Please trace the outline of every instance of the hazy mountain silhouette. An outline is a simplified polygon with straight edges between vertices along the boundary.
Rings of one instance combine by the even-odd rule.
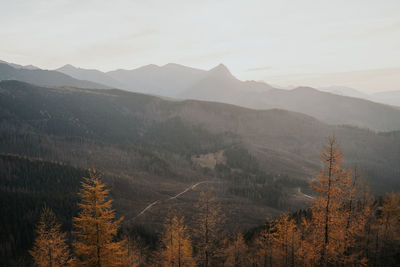
[[[232,75],[225,65],[221,64],[210,70],[197,82],[183,92],[180,96],[181,98],[190,99],[205,100],[222,102],[234,104],[238,104],[240,102],[243,95],[251,94],[255,93],[266,92],[274,88],[265,83],[252,81],[243,82],[239,80]]]
[[[344,96],[348,96],[358,98],[370,100],[372,100],[370,95],[362,92],[353,88],[348,87],[344,86],[330,86],[326,87],[321,87],[317,88],[318,90]]]
[[[13,63],[5,62],[7,61],[0,60],[0,63],[5,64],[6,64],[15,68],[22,69],[34,70],[41,69],[33,65],[25,65],[25,66]]]
[[[399,110],[392,107],[357,98],[338,95],[319,91],[315,89],[306,87],[301,87],[291,90],[275,89],[266,84],[255,82],[243,82],[238,80],[234,77],[223,66],[219,66],[209,71],[209,75],[206,76],[182,94],[183,98],[197,99],[202,100],[223,102],[250,108],[259,109],[269,109],[276,108],[299,112],[309,115],[329,124],[347,124],[379,131],[400,130],[400,115]]]
[[[399,90],[398,86],[400,83],[400,67],[395,67],[393,68],[372,69],[326,73],[307,73],[301,74],[301,73],[282,75],[265,77],[264,79],[274,84],[292,84],[312,86],[317,88],[335,85],[346,86],[344,87],[354,88],[369,92],[386,91]]]
[[[175,98],[213,101],[227,103],[255,109],[266,109],[277,108],[304,113],[330,124],[342,124],[353,125],[378,131],[400,130],[400,114],[399,109],[360,98],[368,98],[369,96],[351,88],[337,86],[320,89],[328,92],[323,92],[310,88],[302,87],[291,90],[276,89],[266,83],[251,81],[241,81],[234,77],[223,63],[208,71],[191,68],[176,64],[168,64],[164,66],[150,65],[131,70],[118,70],[105,73],[93,70],[87,70],[76,68],[70,66],[64,67],[60,70],[71,75],[76,78],[81,78],[127,90]],[[395,96],[386,97],[377,93],[377,97],[371,96],[373,100],[394,105],[397,104]]]
[[[376,93],[372,95],[372,98],[377,102],[383,103],[400,107],[400,90],[396,91],[388,91]]]
[[[337,95],[329,93],[321,92],[315,89],[306,87],[300,87],[292,90],[271,90],[265,93],[246,95],[242,98],[240,102],[242,106],[261,109],[279,108],[303,113],[314,117],[326,123],[339,125],[344,124],[349,125],[353,125],[378,131],[400,130],[400,114],[398,109],[385,105],[362,99]]]
[[[17,80],[43,86],[69,86],[81,88],[94,88],[98,89],[110,87],[103,85],[93,82],[80,80],[76,79],[57,71],[46,70],[36,69],[29,69],[13,67],[8,64],[0,63],[0,80]]]
[[[117,70],[109,72],[106,74],[124,84],[123,89],[127,89],[131,91],[141,92],[151,94],[169,97],[177,97],[184,90],[200,79],[205,71],[176,64],[171,63],[163,66],[149,65],[131,70]]]
[[[103,84],[109,86],[113,88],[122,88],[124,87],[122,83],[114,79],[105,73],[98,70],[92,69],[87,69],[77,68],[69,64],[67,64],[60,68],[56,69],[56,71],[61,72],[74,78],[81,80],[91,81],[97,83]]]

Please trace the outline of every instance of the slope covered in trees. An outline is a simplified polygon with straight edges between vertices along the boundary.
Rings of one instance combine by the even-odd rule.
[[[127,225],[144,225],[152,229],[160,229],[169,205],[177,204],[185,216],[186,224],[192,225],[195,215],[196,190],[209,186],[215,189],[217,200],[221,202],[221,211],[226,214],[226,227],[230,229],[237,222],[243,227],[250,227],[261,223],[266,215],[273,216],[284,210],[293,210],[304,205],[309,198],[300,192],[309,193],[307,183],[319,170],[318,160],[320,149],[326,137],[333,133],[342,141],[346,166],[358,165],[374,191],[381,192],[398,189],[398,184],[400,140],[398,132],[376,133],[361,129],[344,126],[330,126],[302,114],[279,110],[257,111],[224,104],[196,101],[168,101],[155,97],[115,90],[85,90],[73,88],[45,88],[15,81],[2,81],[0,85],[0,152],[12,153],[20,156],[2,155],[3,173],[1,177],[2,189],[2,214],[16,214],[8,217],[3,215],[2,254],[15,258],[27,257],[27,244],[31,244],[34,223],[38,220],[42,205],[45,201],[54,211],[67,233],[71,228],[71,218],[77,213],[76,202],[80,178],[87,175],[83,169],[94,167],[104,172],[104,179],[109,184],[118,216],[124,215]],[[202,167],[192,158],[217,154],[222,158],[213,167]],[[213,183],[204,183],[195,190],[190,190],[191,185],[205,181]],[[158,202],[141,216],[136,217],[145,208],[154,202]],[[241,247],[242,243],[239,236],[233,236],[227,241],[236,240]],[[187,192],[177,198],[172,197],[189,187]],[[200,240],[194,235],[192,242],[196,244]],[[195,255],[196,262],[205,260]]]
[[[260,168],[269,173],[297,178],[307,178],[316,173],[318,165],[319,148],[322,144],[325,136],[335,134],[342,142],[348,164],[361,166],[374,189],[392,188],[397,185],[395,180],[399,172],[398,166],[400,141],[400,132],[376,133],[366,130],[345,126],[329,126],[305,115],[279,110],[256,111],[223,104],[194,101],[166,101],[155,97],[115,90],[94,90],[43,88],[14,81],[0,82],[1,132],[2,151],[67,162],[85,167],[96,167],[101,163],[110,170],[119,169],[121,164],[136,169],[138,165],[148,169],[150,160],[151,171],[168,173],[172,171],[168,162],[173,154],[182,160],[182,164],[173,164],[186,170],[185,164],[190,164],[190,156],[226,150],[234,145],[243,147],[261,163]],[[88,150],[97,151],[96,157],[90,156]],[[81,160],[76,161],[77,154]]]
[[[400,195],[391,193],[382,199],[373,197],[356,170],[347,169],[342,166],[342,152],[336,139],[330,137],[321,154],[322,167],[311,187],[315,193],[308,209],[291,214],[283,214],[279,217],[268,220],[261,228],[245,233],[225,227],[218,205],[210,192],[201,194],[193,209],[196,215],[195,223],[188,223],[181,211],[177,211],[175,206],[171,206],[156,244],[150,247],[148,243],[140,241],[140,237],[127,232],[116,235],[122,219],[116,219],[111,204],[106,186],[93,171],[81,185],[80,194],[81,198],[79,215],[74,218],[76,230],[72,232],[73,253],[70,252],[68,243],[53,213],[47,207],[43,211],[37,229],[37,234],[31,255],[38,266],[46,266],[43,261],[53,262],[53,256],[62,261],[54,261],[55,266],[75,266],[71,263],[84,266],[238,266],[397,266],[400,241],[399,223],[400,213]],[[49,243],[55,246],[49,247]]]
[[[0,201],[1,205],[0,214],[1,257],[3,266],[7,266],[7,260],[14,259],[18,259],[22,262],[28,257],[27,250],[31,248],[33,240],[34,226],[39,219],[42,209],[45,205],[53,210],[57,215],[58,219],[62,225],[63,230],[71,230],[71,217],[75,215],[77,211],[76,202],[78,198],[77,194],[82,176],[86,176],[86,171],[78,169],[58,163],[52,163],[41,160],[35,160],[13,155],[0,155]]]

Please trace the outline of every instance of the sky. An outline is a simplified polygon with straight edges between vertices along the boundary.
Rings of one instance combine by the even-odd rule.
[[[23,65],[32,64],[45,69],[55,69],[67,63],[84,68],[93,68],[105,71],[117,69],[132,69],[149,64],[163,65],[171,62],[207,70],[221,63],[225,64],[235,76],[243,80],[262,80],[287,85],[299,83],[308,83],[317,76],[319,80],[326,74],[371,70],[400,68],[400,0],[279,0],[274,1],[232,0],[52,0],[0,0],[0,59]],[[400,89],[400,78],[389,83],[388,90]],[[357,88],[369,91],[384,90],[375,82],[367,88]],[[340,79],[321,83],[326,86],[343,83]]]

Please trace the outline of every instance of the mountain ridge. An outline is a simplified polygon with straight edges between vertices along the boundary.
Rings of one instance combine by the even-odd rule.
[[[104,89],[109,87],[101,84],[89,81],[79,80],[60,72],[51,70],[34,69],[30,69],[16,68],[8,64],[0,63],[0,80],[17,80],[42,86],[69,86],[81,88],[87,88]]]
[[[400,119],[399,109],[390,106],[356,98],[318,91],[313,89],[284,90],[275,88],[265,83],[250,81],[242,81],[233,76],[227,67],[221,64],[207,71],[188,67],[174,63],[170,63],[162,66],[149,65],[131,70],[118,70],[105,73],[97,70],[89,70],[77,68],[67,64],[59,70],[81,80],[70,81],[70,76],[64,76],[56,82],[49,81],[41,82],[31,78],[27,79],[16,75],[8,75],[7,79],[15,79],[47,86],[68,86],[85,88],[115,88],[178,99],[192,99],[227,103],[255,109],[267,109],[278,108],[307,114],[327,123],[337,125],[346,124],[370,129],[376,131],[400,130]],[[13,69],[17,72],[23,72],[36,73],[32,70],[21,70]],[[46,77],[51,71],[40,71]],[[81,79],[86,79],[99,82],[94,84]]]
[[[347,163],[360,165],[370,179],[376,179],[378,174],[392,184],[394,177],[400,144],[400,131],[380,134],[368,130],[347,126],[331,126],[305,114],[280,109],[256,110],[228,104],[194,100],[168,101],[157,97],[115,89],[107,90],[95,90],[81,89],[71,90],[60,88],[43,88],[15,81],[1,81],[0,86],[1,111],[5,120],[12,124],[16,121],[27,125],[20,129],[31,129],[31,131],[48,131],[55,136],[80,136],[112,144],[131,144],[139,141],[152,140],[157,143],[157,147],[173,151],[179,146],[191,155],[198,153],[209,153],[203,149],[198,150],[203,152],[195,152],[196,142],[200,142],[205,148],[214,143],[217,147],[217,151],[228,144],[224,140],[234,140],[234,143],[241,143],[258,158],[265,170],[273,170],[277,173],[283,173],[307,180],[316,173],[319,167],[318,163],[319,153],[326,137],[335,134],[342,143]],[[183,125],[193,129],[193,136],[188,139],[179,136],[184,132],[176,131]],[[58,131],[52,124],[59,125],[64,131]],[[195,137],[204,131],[205,139]],[[24,118],[20,110],[28,108]],[[374,180],[373,185],[377,187],[378,180]],[[392,167],[385,170],[387,164]],[[17,106],[15,100],[20,102]],[[192,147],[189,151],[186,147]]]

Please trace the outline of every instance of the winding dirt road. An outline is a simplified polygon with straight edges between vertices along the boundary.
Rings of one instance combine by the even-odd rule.
[[[177,199],[180,196],[184,194],[190,190],[194,190],[195,188],[201,184],[208,183],[220,183],[217,181],[201,181],[186,188],[186,189],[179,193],[163,201],[161,200],[157,200],[153,202],[144,208],[139,214],[135,216],[132,220],[134,220],[138,217],[142,215],[151,208],[156,205],[173,199]]]
[[[305,197],[310,199],[314,199],[315,198],[302,192],[300,187],[296,188],[299,190],[297,190],[299,194]]]

